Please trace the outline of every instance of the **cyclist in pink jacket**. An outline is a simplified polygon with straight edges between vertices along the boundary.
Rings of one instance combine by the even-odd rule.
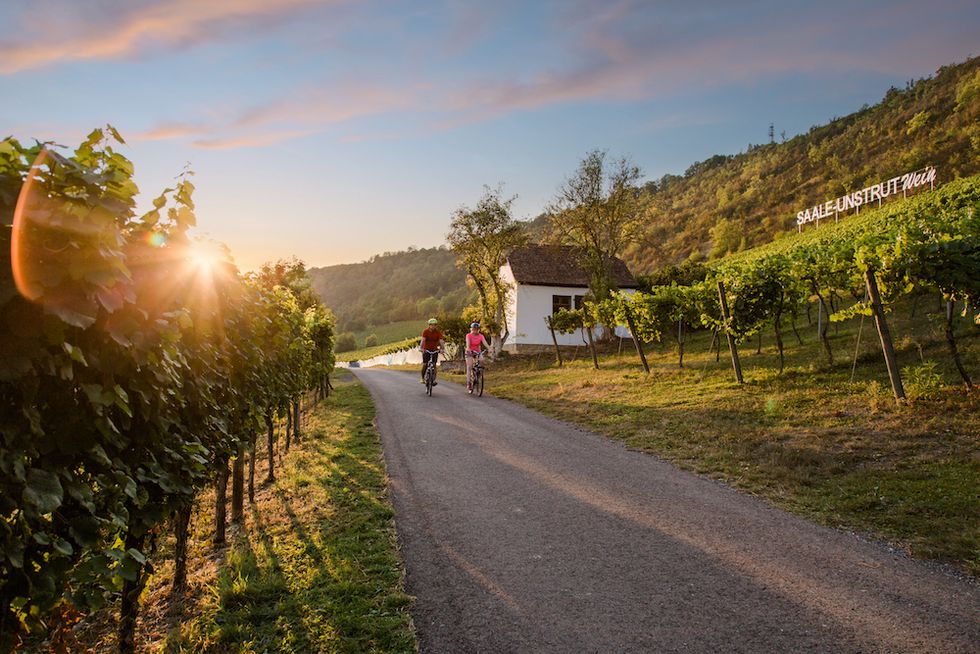
[[[489,344],[485,337],[480,331],[480,325],[477,321],[470,324],[470,332],[466,334],[465,341],[465,349],[464,353],[465,357],[467,373],[467,384],[468,392],[472,393],[473,388],[472,383],[472,371],[473,365],[484,349],[489,350]]]

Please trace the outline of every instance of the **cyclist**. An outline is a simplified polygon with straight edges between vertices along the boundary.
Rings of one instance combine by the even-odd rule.
[[[428,320],[428,325],[422,333],[420,347],[423,357],[421,372],[421,383],[425,384],[425,374],[430,358],[434,367],[436,366],[439,352],[443,351],[445,343],[443,334],[438,327],[438,321],[435,317]],[[437,385],[434,380],[433,385]]]
[[[466,334],[465,354],[467,377],[467,386],[468,392],[472,394],[473,390],[472,370],[477,357],[481,355],[483,349],[489,350],[489,344],[480,330],[480,325],[477,321],[470,324],[470,332]]]

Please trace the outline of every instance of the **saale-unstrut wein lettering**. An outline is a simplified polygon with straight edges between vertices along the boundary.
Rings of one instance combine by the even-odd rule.
[[[879,202],[900,192],[905,192],[922,186],[926,184],[934,184],[936,177],[936,169],[932,165],[921,170],[904,174],[826,202],[806,209],[797,213],[797,224],[801,226],[807,223],[825,219],[875,201]]]

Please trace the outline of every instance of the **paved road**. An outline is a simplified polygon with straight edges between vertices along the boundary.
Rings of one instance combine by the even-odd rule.
[[[627,450],[619,444],[503,400],[469,397],[460,385],[443,380],[428,399],[413,373],[361,368],[355,372],[374,397],[407,574],[407,591],[418,598],[413,611],[423,652],[440,654],[542,652],[979,652],[980,642],[980,586],[856,537],[814,525],[718,483],[677,469],[653,456]]]

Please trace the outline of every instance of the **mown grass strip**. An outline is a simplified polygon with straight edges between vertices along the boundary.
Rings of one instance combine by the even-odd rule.
[[[172,597],[169,586],[171,576],[170,543],[168,538],[155,558],[157,572],[145,595],[139,634],[141,651],[327,654],[378,652],[392,653],[417,652],[418,647],[409,610],[411,598],[406,595],[378,433],[374,423],[374,408],[367,391],[348,374],[341,373],[334,382],[335,392],[305,417],[303,442],[281,455],[274,485],[258,484],[265,477],[264,456],[258,460],[256,504],[246,507],[246,522],[231,534],[229,546],[216,551],[210,543],[213,497],[203,497],[194,517],[188,591],[181,597]],[[78,646],[89,651],[110,651],[113,645],[105,630],[109,615],[91,623]]]
[[[494,364],[487,377],[487,391],[621,440],[633,448],[657,454],[679,466],[717,478],[822,523],[870,534],[924,557],[947,561],[970,573],[980,575],[980,503],[976,494],[980,483],[980,392],[965,393],[949,360],[938,325],[921,316],[911,319],[906,306],[889,317],[898,336],[900,364],[908,370],[934,370],[946,383],[905,380],[913,398],[911,406],[897,406],[891,397],[878,343],[865,332],[855,382],[850,382],[851,359],[842,355],[835,366],[827,366],[811,327],[801,329],[805,343],[789,348],[786,371],[780,376],[771,337],[758,355],[753,338],[741,348],[747,383],[742,388],[735,384],[725,351],[716,362],[705,334],[697,334],[687,344],[684,369],[679,369],[673,346],[655,346],[650,354],[652,375],[645,376],[635,355],[603,355],[597,372],[584,348],[576,361],[556,368],[553,355],[514,358]],[[966,326],[961,349],[970,371],[980,370],[980,330]],[[843,324],[831,338],[837,352],[853,354],[857,324]]]

